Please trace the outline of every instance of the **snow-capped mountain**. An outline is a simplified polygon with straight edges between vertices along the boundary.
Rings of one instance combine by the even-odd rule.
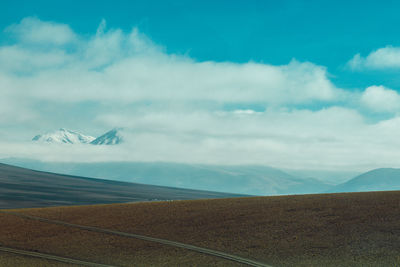
[[[91,142],[91,144],[96,145],[113,145],[120,144],[123,140],[123,138],[121,132],[122,129],[120,128],[115,128],[97,138]]]
[[[87,144],[92,142],[95,138],[91,136],[84,135],[75,131],[72,131],[67,129],[61,128],[59,130],[41,135],[37,135],[31,140],[36,141],[50,143],[56,143],[77,144]]]

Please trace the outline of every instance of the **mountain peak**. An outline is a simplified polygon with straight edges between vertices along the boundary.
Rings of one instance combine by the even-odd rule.
[[[37,135],[32,138],[32,141],[35,141],[47,143],[75,144],[82,144],[105,145],[114,145],[119,144],[123,141],[123,137],[121,132],[124,128],[114,128],[106,133],[97,138],[91,136],[87,136],[75,131],[70,130],[65,128],[60,128],[59,130],[45,134]]]
[[[123,143],[123,137],[121,133],[121,131],[124,129],[120,128],[113,128],[113,129],[102,135],[91,142],[91,144],[96,145],[113,145],[120,144],[122,141]]]
[[[52,132],[40,135],[37,135],[31,140],[34,141],[49,143],[54,143],[75,144],[86,144],[92,142],[95,138],[91,136],[87,136],[75,131],[72,131],[64,128],[60,128],[59,130]]]

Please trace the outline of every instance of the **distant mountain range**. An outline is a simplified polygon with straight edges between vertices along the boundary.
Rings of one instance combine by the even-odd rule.
[[[122,128],[115,128],[100,136],[96,138],[91,136],[85,135],[75,131],[70,130],[63,128],[49,133],[34,136],[32,140],[33,141],[49,143],[68,144],[82,144],[105,145],[115,145],[120,144],[123,140],[122,134],[121,132]]]
[[[284,171],[266,166],[227,166],[192,164],[165,163],[159,162],[150,163],[138,162],[65,163],[59,162],[45,162],[27,159],[9,158],[0,160],[0,162],[36,170],[73,175],[106,179],[120,181],[140,183],[144,184],[201,190],[236,193],[254,195],[276,195],[345,192],[400,190],[400,169],[378,169],[367,172],[338,185],[329,184],[314,178],[304,178],[288,174]]]
[[[324,192],[330,189],[330,185],[316,179],[295,177],[277,169],[265,166],[222,166],[191,164],[166,163],[116,162],[88,163],[67,163],[45,162],[31,160],[15,159],[4,159],[0,161],[4,163],[37,170],[66,174],[122,181],[164,186],[168,186],[201,190],[225,192],[255,195],[273,195],[296,194],[317,193]]]

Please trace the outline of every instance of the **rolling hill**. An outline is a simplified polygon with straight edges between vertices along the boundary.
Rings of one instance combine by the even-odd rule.
[[[56,174],[30,170],[3,164],[0,164],[0,208],[14,208],[33,207],[56,206],[110,203],[119,203],[156,200],[172,200],[210,198],[215,198],[234,197],[240,195],[182,189],[169,187],[156,186],[114,181]]]

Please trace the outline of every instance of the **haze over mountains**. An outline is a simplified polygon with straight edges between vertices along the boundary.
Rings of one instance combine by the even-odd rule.
[[[60,129],[53,132],[37,135],[33,137],[32,141],[44,142],[45,143],[68,144],[82,144],[105,145],[116,145],[122,143],[123,139],[121,132],[122,128],[115,128],[100,136],[96,138],[92,136],[82,134],[78,132],[70,130],[64,128],[60,128]]]
[[[256,195],[274,195],[340,192],[374,191],[385,190],[400,190],[400,169],[377,169],[358,176],[338,185],[333,185],[315,178],[307,178],[291,175],[281,170],[265,166],[227,166],[192,164],[165,163],[159,162],[148,163],[144,162],[105,162],[87,163],[47,162],[25,159],[10,158],[0,160],[0,162],[17,166],[43,171],[98,178],[129,182],[182,188]]]

